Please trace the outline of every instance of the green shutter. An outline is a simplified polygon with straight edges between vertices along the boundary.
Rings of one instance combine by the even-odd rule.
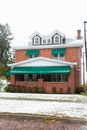
[[[38,56],[39,54],[39,50],[27,50],[26,55],[26,56],[30,56],[33,55]]]
[[[37,67],[15,67],[11,70],[11,74],[70,74],[70,66],[41,66]]]
[[[52,49],[52,54],[65,54],[66,50],[65,48],[59,48],[55,49]]]

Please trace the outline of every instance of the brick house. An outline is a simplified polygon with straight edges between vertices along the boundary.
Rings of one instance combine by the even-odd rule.
[[[32,90],[33,91],[38,89],[36,89],[37,87],[40,92],[43,88],[46,93],[54,93],[52,92],[61,93],[74,93],[77,86],[81,85],[81,51],[84,43],[80,42],[80,30],[78,30],[77,37],[77,39],[75,40],[66,38],[64,34],[57,30],[54,31],[54,32],[49,35],[47,35],[45,36],[37,32],[33,33],[30,37],[30,41],[28,45],[29,46],[19,47],[15,47],[15,54],[16,62],[8,65],[11,66],[11,85],[14,86],[15,91],[21,91],[21,88],[23,91],[30,92],[31,88]]]

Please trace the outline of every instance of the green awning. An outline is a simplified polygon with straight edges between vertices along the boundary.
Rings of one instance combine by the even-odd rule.
[[[70,66],[42,66],[38,67],[15,67],[11,70],[11,74],[70,74]]]
[[[30,56],[33,55],[38,56],[39,54],[39,50],[27,50],[26,55],[26,56]]]
[[[8,76],[12,75],[11,74],[11,71],[9,70],[8,70],[5,75]]]
[[[65,54],[66,50],[65,48],[57,48],[55,49],[56,48],[52,49],[52,54]]]

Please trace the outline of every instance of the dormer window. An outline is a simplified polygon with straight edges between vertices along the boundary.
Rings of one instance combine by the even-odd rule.
[[[48,44],[51,43],[51,39],[47,39],[47,42]]]
[[[55,35],[54,38],[54,43],[60,43],[60,36],[59,35]]]
[[[43,43],[46,44],[46,39],[43,39]]]
[[[42,44],[50,44],[51,42],[51,38],[45,38],[42,40]]]
[[[37,36],[34,38],[34,45],[39,45],[40,43],[40,38],[41,37]]]

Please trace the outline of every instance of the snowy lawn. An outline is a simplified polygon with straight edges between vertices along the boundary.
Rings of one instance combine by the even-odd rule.
[[[0,92],[0,98],[6,98],[10,99],[8,98],[17,99],[28,99],[32,100],[30,99],[35,100],[40,100],[55,101],[59,101],[74,102],[87,102],[87,97],[82,95],[68,94],[38,94],[24,93],[14,93]]]
[[[31,114],[46,115],[64,116],[82,118],[87,119],[87,97],[78,95],[69,95],[49,94],[27,94],[11,93],[7,93],[3,92],[5,93],[0,93],[0,112],[19,113]],[[34,100],[31,100],[32,99]]]

